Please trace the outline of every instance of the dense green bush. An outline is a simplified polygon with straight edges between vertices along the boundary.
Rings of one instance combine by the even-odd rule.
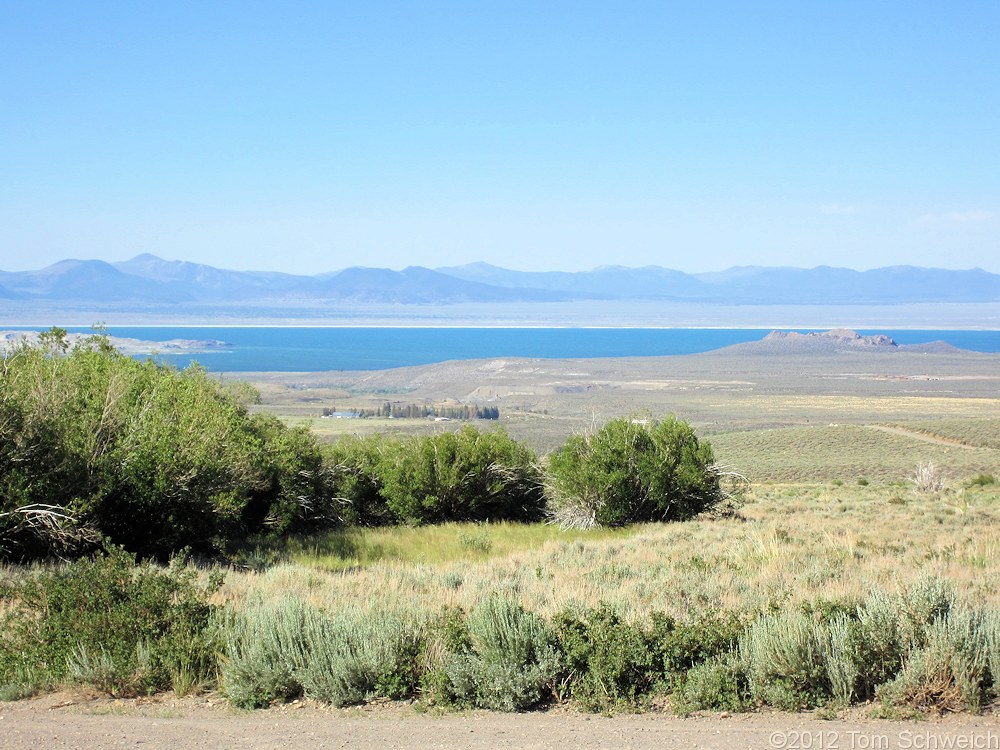
[[[662,674],[666,680],[674,683],[692,668],[717,656],[733,650],[746,627],[743,621],[733,613],[706,611],[685,622],[679,622],[660,613],[653,613],[650,640],[657,662],[662,664]]]
[[[25,693],[64,682],[82,682],[115,695],[131,695],[172,688],[182,693],[213,678],[216,646],[210,622],[213,613],[207,597],[221,584],[221,577],[213,577],[206,587],[197,585],[195,572],[178,558],[167,568],[149,564],[137,565],[134,557],[119,547],[110,547],[91,558],[82,558],[68,565],[30,571],[0,593],[0,686],[7,686],[6,693],[18,688]]]
[[[663,675],[662,665],[657,663],[656,649],[648,632],[638,624],[626,622],[612,609],[605,606],[579,613],[569,610],[555,616],[554,625],[560,645],[565,655],[570,693],[585,710],[606,712],[623,709],[634,709],[640,705]]]
[[[421,524],[451,521],[488,520],[531,521],[541,518],[544,508],[543,477],[535,456],[529,448],[514,441],[502,430],[481,432],[469,425],[456,432],[418,437],[375,436],[342,440],[332,445],[326,457],[333,494],[341,505],[343,517],[351,522],[369,525],[388,523]]]
[[[688,423],[670,417],[661,421],[642,419],[619,418],[608,422],[598,432],[572,436],[549,460],[550,505],[554,516],[560,523],[571,526],[618,526],[638,522],[685,520],[719,505],[724,497],[710,444],[698,440]]]
[[[553,624],[566,663],[568,692],[586,710],[607,712],[638,709],[656,692],[676,692],[685,684],[688,674],[708,662],[721,659],[734,651],[745,626],[736,615],[705,612],[689,621],[679,622],[661,613],[652,613],[649,625],[625,621],[611,607],[603,606],[581,612],[566,610],[556,615]]]
[[[363,437],[344,436],[325,448],[324,461],[329,480],[333,506],[346,525],[380,526],[396,524],[396,517],[386,503],[381,491],[383,463],[399,452],[398,438],[375,434]]]
[[[307,428],[289,428],[272,416],[251,413],[247,407],[257,396],[250,386],[220,382],[195,365],[180,371],[150,360],[141,362],[117,352],[105,336],[97,335],[69,350],[62,332],[54,328],[40,347],[25,346],[4,357],[0,371],[0,559],[26,560],[53,555],[73,556],[94,548],[102,537],[144,556],[164,559],[182,547],[213,555],[255,536],[306,533],[344,524],[423,524],[450,521],[538,521],[546,511],[546,477],[534,453],[501,430],[481,432],[472,427],[431,436],[345,438],[322,450]],[[621,419],[612,421],[594,435],[571,438],[551,459],[548,483],[559,519],[618,526],[638,521],[683,519],[716,507],[724,496],[709,444],[697,440],[688,424],[671,418],[661,422]]]
[[[101,535],[136,552],[164,559],[182,547],[209,552],[249,533],[295,528],[304,516],[316,521],[314,510],[323,495],[320,451],[307,430],[290,430],[273,418],[250,415],[244,398],[194,365],[181,371],[150,361],[140,362],[117,352],[103,335],[67,351],[57,330],[52,333],[47,347],[23,347],[5,357],[0,368],[0,557],[27,559],[72,549],[72,542],[88,542]]]
[[[738,654],[729,650],[692,667],[676,685],[674,693],[673,708],[678,714],[685,715],[697,710],[734,711],[745,711],[751,704],[750,692],[744,665]]]
[[[387,454],[381,465],[381,493],[390,509],[401,522],[411,524],[466,520],[491,520],[534,521],[541,517],[544,507],[543,480],[535,456],[526,446],[517,443],[501,430],[482,432],[466,425],[459,431],[426,437],[403,439],[398,444],[398,452]]]

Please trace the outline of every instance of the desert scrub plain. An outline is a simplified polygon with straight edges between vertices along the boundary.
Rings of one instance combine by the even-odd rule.
[[[1000,684],[1000,536],[997,358],[949,355],[748,358],[728,355],[629,361],[451,363],[403,372],[261,377],[262,410],[297,422],[311,418],[319,433],[389,430],[441,432],[456,426],[394,420],[315,420],[317,409],[389,398],[443,400],[501,399],[504,427],[545,453],[568,436],[623,413],[677,413],[710,437],[717,459],[753,480],[738,511],[669,524],[640,524],[617,530],[566,531],[544,524],[454,523],[417,527],[335,529],[319,534],[262,538],[236,551],[221,583],[206,568],[141,566],[128,580],[149,576],[159,594],[140,609],[128,598],[108,605],[121,624],[148,611],[159,612],[164,650],[150,636],[114,643],[66,643],[65,651],[37,654],[48,662],[12,659],[25,644],[38,643],[38,630],[7,631],[4,697],[15,697],[61,684],[83,683],[122,695],[154,689],[217,690],[238,706],[252,707],[301,698],[341,705],[388,699],[416,700],[418,706],[475,706],[508,711],[568,701],[586,710],[610,712],[668,706],[674,711],[837,708],[862,702],[883,715],[992,710]],[[92,589],[103,564],[113,582],[132,564],[112,549],[95,569],[49,568],[49,574],[8,566],[0,574],[9,590],[39,579],[47,612],[84,610],[72,584],[75,574]],[[156,604],[165,597],[189,602],[182,617]]]

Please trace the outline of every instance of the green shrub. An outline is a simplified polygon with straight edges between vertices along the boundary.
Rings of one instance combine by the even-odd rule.
[[[552,632],[541,617],[525,611],[520,605],[506,598],[492,597],[483,602],[470,613],[467,621],[468,647],[450,656],[445,663],[445,670],[450,682],[450,691],[459,703],[508,712],[522,710],[533,706],[554,693],[555,682],[562,668],[561,659]]]
[[[490,520],[535,521],[541,519],[544,503],[542,475],[535,456],[528,448],[515,442],[502,430],[483,432],[467,425],[457,432],[403,439],[395,452],[391,452],[379,463],[380,492],[389,508],[400,522],[410,524]]]
[[[31,573],[4,594],[5,610],[0,622],[0,685],[20,685],[30,693],[29,678],[40,688],[70,680],[89,684],[113,695],[131,695],[167,689],[184,681],[208,683],[214,677],[216,646],[210,624],[212,609],[206,599],[222,580],[215,576],[205,588],[196,584],[196,574],[177,557],[167,569],[151,564],[136,565],[135,558],[120,548],[108,547],[103,553],[62,566],[43,568]]]
[[[956,601],[955,591],[950,583],[940,578],[927,576],[920,579],[900,595],[898,602],[904,637],[912,647],[919,647],[927,643],[927,628],[935,621],[947,615]]]
[[[619,526],[637,522],[683,520],[714,508],[724,499],[711,447],[706,441],[699,441],[688,424],[671,417],[662,421],[621,418],[608,422],[598,432],[572,436],[549,460],[550,504],[554,519],[566,526]]]
[[[473,649],[468,627],[466,613],[459,607],[446,606],[425,624],[425,641],[418,688],[421,698],[429,704],[446,704],[455,703],[456,699],[447,668],[453,654],[467,653]]]
[[[331,509],[346,525],[379,526],[397,523],[397,518],[388,506],[381,492],[382,482],[381,467],[385,461],[392,461],[400,451],[399,439],[377,434],[363,437],[344,436],[325,448],[324,455],[324,465],[332,498]]]
[[[994,699],[1000,699],[1000,611],[990,607],[984,613],[982,628],[988,668],[992,687],[991,694]]]
[[[660,613],[653,613],[649,641],[658,662],[662,664],[661,676],[664,681],[674,680],[681,677],[696,665],[733,650],[745,628],[743,621],[733,613],[718,613],[705,611],[688,622],[678,622]]]
[[[96,651],[89,649],[83,644],[77,646],[67,660],[67,671],[66,678],[69,682],[88,686],[113,696],[148,694],[156,690],[155,672],[148,643],[141,642],[136,646],[134,658],[126,661],[116,657],[102,646]]]
[[[53,347],[21,348],[4,357],[0,375],[0,557],[22,561],[71,550],[69,544],[105,537],[141,555],[165,559],[183,547],[211,553],[250,533],[285,531],[312,517],[324,496],[321,458],[314,440],[306,430],[290,430],[273,418],[248,414],[246,399],[256,397],[250,388],[243,394],[224,386],[196,365],[181,371],[152,361],[140,362],[117,352],[102,335],[67,352],[55,333]],[[25,523],[24,508],[51,508],[50,523]]]
[[[732,711],[737,712],[747,710],[750,704],[749,687],[743,663],[736,652],[730,651],[715,656],[692,667],[683,678],[674,693],[672,706],[675,712],[681,715],[686,715],[697,710]]]
[[[426,436],[404,437],[374,436],[338,440],[326,453],[326,463],[333,494],[341,506],[341,516],[346,522],[367,525],[398,523],[413,525],[451,521],[484,521],[488,520],[535,521],[542,517],[544,506],[543,476],[535,455],[529,448],[514,441],[502,430],[482,432],[467,424],[457,432]]]
[[[823,652],[823,663],[830,687],[830,692],[834,700],[843,705],[850,705],[856,692],[861,670],[857,653],[857,642],[858,622],[845,615],[840,615],[828,623],[826,637],[822,642]]]
[[[361,703],[375,696],[397,699],[412,695],[419,679],[418,658],[423,644],[418,630],[397,617],[376,613],[339,613],[332,616],[314,609],[307,612],[304,634],[305,647],[294,671],[307,697],[339,706]]]
[[[992,473],[979,473],[978,475],[967,482],[967,486],[972,487],[977,486],[982,487],[991,486],[996,484],[996,479]]]
[[[422,627],[394,615],[377,612],[354,612],[328,613],[293,596],[260,607],[252,603],[238,614],[230,613],[222,624],[227,656],[222,672],[223,690],[235,705],[245,708],[256,708],[302,696],[339,706],[361,703],[373,697],[397,699],[413,695],[422,676],[424,641]]]
[[[606,605],[581,613],[568,610],[558,614],[554,620],[555,631],[565,658],[570,693],[585,710],[607,712],[624,709],[635,709],[645,700],[663,675],[662,667],[657,658],[657,649],[651,642],[649,636],[641,626],[623,621],[618,614]]]

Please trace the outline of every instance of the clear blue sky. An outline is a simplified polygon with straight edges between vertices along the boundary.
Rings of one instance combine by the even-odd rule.
[[[24,270],[69,257],[121,260],[142,252],[233,268],[315,273],[351,266],[451,265],[480,260],[524,270],[578,270],[605,264],[656,264],[688,271],[719,270],[736,264],[870,267],[905,264],[1000,271],[1000,7],[998,0],[643,2],[436,2],[328,1],[140,2],[8,0],[0,5],[0,270]]]

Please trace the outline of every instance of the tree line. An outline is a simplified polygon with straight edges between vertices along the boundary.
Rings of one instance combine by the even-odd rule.
[[[471,404],[463,404],[454,406],[419,404],[405,404],[387,401],[377,407],[371,408],[351,409],[348,413],[357,418],[431,419],[438,418],[467,421],[478,420],[499,420],[501,411],[495,406],[483,406]],[[327,407],[322,410],[322,416],[326,417],[342,413],[333,407]]]

